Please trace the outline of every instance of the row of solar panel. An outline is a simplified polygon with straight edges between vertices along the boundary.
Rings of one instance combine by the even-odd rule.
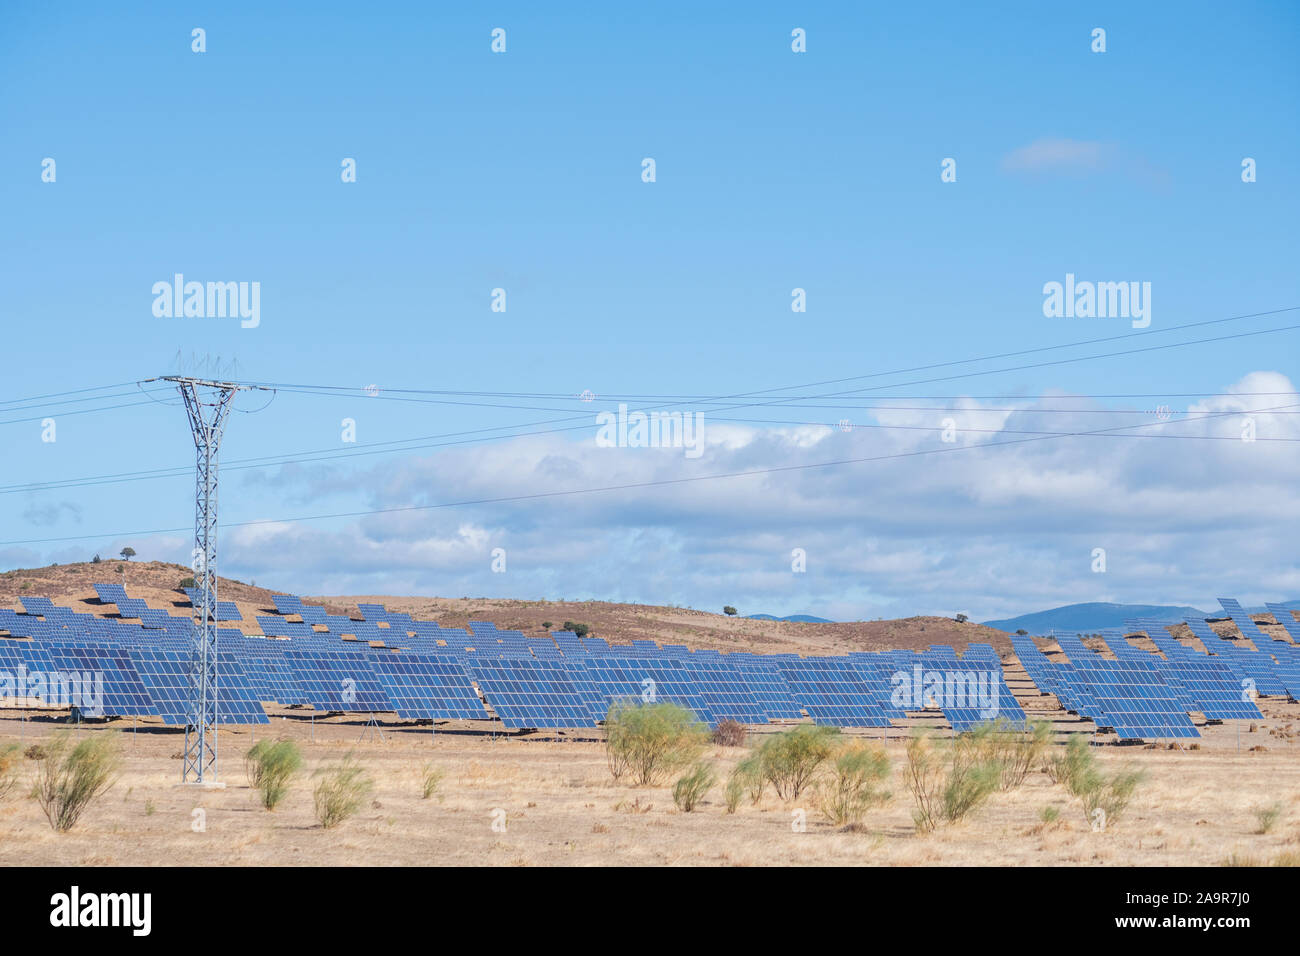
[[[485,719],[484,700],[508,728],[589,727],[604,719],[612,703],[625,698],[676,701],[713,726],[726,719],[752,724],[809,717],[821,724],[886,727],[909,712],[940,709],[958,731],[997,716],[1021,723],[1025,717],[1003,681],[1001,667],[991,648],[969,652],[961,662],[949,649],[924,655],[902,652],[831,658],[800,658],[794,655],[706,655],[698,660],[592,657],[585,660],[481,659],[382,651],[296,648],[293,643],[246,637],[236,631],[223,632],[218,677],[223,723],[264,722],[260,701],[309,706],[324,711],[393,712],[403,719]],[[167,723],[184,724],[190,653],[178,646],[166,649],[124,648],[81,642],[0,640],[0,667],[14,674],[94,673],[102,683],[98,699],[80,708],[88,714],[153,715]],[[915,671],[932,677],[929,697],[897,692]],[[943,684],[956,669],[961,678],[957,694]]]
[[[1011,638],[1018,658],[1040,691],[1056,695],[1065,707],[1126,738],[1148,739],[1200,736],[1189,716],[1196,712],[1211,720],[1262,718],[1254,697],[1258,695],[1281,695],[1300,700],[1300,648],[1289,644],[1272,648],[1277,655],[1240,648],[1231,641],[1221,640],[1206,625],[1204,633],[1197,633],[1207,650],[1203,654],[1174,639],[1162,625],[1138,621],[1136,627],[1102,629],[1100,636],[1115,659],[1104,658],[1101,649],[1088,648],[1076,635],[1056,638],[1066,660],[1053,660],[1043,653],[1033,639],[1024,635]],[[1130,644],[1128,635],[1147,636],[1160,656]]]

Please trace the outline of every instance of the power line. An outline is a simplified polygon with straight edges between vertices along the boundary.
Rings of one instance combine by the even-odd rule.
[[[974,372],[922,380],[926,383],[1020,370],[1026,368],[1086,361],[1097,358],[1104,358],[1220,341],[1300,328],[1298,325],[1278,329],[1258,330],[1199,340],[1172,343],[1129,350],[1124,350],[1098,355],[1082,356],[1023,366]],[[92,476],[82,479],[69,479],[55,483],[31,483],[21,486],[10,486],[14,490],[33,491],[63,489],[175,476],[176,469],[157,469],[150,473],[135,473],[122,476]],[[495,438],[514,438],[576,430],[590,426],[590,415],[574,415],[564,418],[471,430],[465,434],[483,434],[489,432],[502,432],[520,428],[531,428],[538,425],[563,424],[567,422],[583,422],[570,428],[560,428],[493,436]],[[329,454],[323,454],[319,457],[305,458],[284,455],[266,456],[251,461],[261,461],[269,463],[264,465],[242,465],[238,462],[229,463],[236,470],[241,470],[245,467],[263,467],[304,462],[368,456],[379,452],[367,451],[340,451],[336,453],[331,449]],[[796,396],[783,396],[759,402],[744,402],[722,407],[717,410],[724,411],[755,407],[785,407],[783,403],[795,400],[808,400],[816,398],[834,398],[839,396],[833,393],[824,395]],[[407,446],[399,448],[389,448],[386,453],[421,450],[453,444],[468,443],[464,441],[419,445],[413,443],[424,439],[405,439],[383,444]],[[241,383],[246,385],[292,392],[301,387],[281,383]],[[1216,324],[1237,319],[1274,313],[1257,313],[1250,316],[1232,317],[1177,327],[1182,328]],[[525,408],[529,410],[565,412],[569,410],[543,406],[513,406],[496,406],[516,409]],[[437,404],[463,404],[458,402],[445,402],[441,400],[413,399],[397,398],[401,401],[430,402]],[[950,366],[978,360],[963,360],[963,361],[940,363],[932,367]],[[878,388],[903,386],[897,384],[889,386],[875,386],[854,391],[871,391]],[[331,391],[335,391],[352,387],[336,386],[321,386]],[[1071,346],[1056,346],[1030,350],[1037,352],[1053,348],[1063,348]],[[741,393],[733,397],[760,394],[764,392]],[[1129,338],[1133,336],[1125,335],[1104,339]],[[727,396],[716,397],[713,401],[727,400]],[[859,378],[892,373],[873,373]],[[665,405],[688,404],[674,401]],[[1154,331],[1171,331],[1167,329]]]
[[[373,516],[471,506],[529,501],[721,480],[913,458],[1054,440],[1065,437],[1086,437],[1109,432],[1162,425],[1166,422],[1113,426],[1109,428],[1023,437],[974,445],[959,445],[864,457],[770,467],[759,469],[633,482],[604,486],[465,500],[428,505],[415,505],[324,514],[252,520],[222,524],[221,528],[230,528]],[[184,532],[188,528],[165,528],[90,535],[82,535],[0,541],[0,546],[94,540]],[[1241,415],[1238,411],[1204,414],[1199,419],[1221,418]]]
[[[57,413],[58,417],[68,417],[76,415],[82,415],[159,403],[154,398],[143,401],[120,403],[101,407],[76,410],[61,411]],[[40,422],[51,415],[38,415],[30,418],[14,419],[0,421],[0,425]]]
[[[60,397],[110,389],[131,386],[134,382],[129,381],[109,385],[95,386],[79,389],[42,395],[19,399],[0,400],[0,406],[38,400],[48,398]]]
[[[1002,359],[1135,338],[1150,335],[1167,334],[1183,330],[1281,314],[1300,310],[1300,305],[1245,314],[1089,339],[1074,342],[995,354],[962,360],[958,360],[801,384],[777,387],[725,396],[721,398],[736,398],[846,382],[915,372]],[[316,385],[297,385],[289,383],[253,382],[249,384],[281,388],[306,388],[361,391],[364,389],[353,386]],[[385,389],[401,393],[424,394],[447,394],[417,389]]]
[[[591,429],[591,419],[584,415],[583,424],[558,428],[471,437],[483,431],[499,431],[512,425],[381,442],[364,443],[347,450],[332,448],[231,460],[222,464],[223,471],[245,470],[367,457],[380,454],[397,454],[494,440],[531,437]],[[0,486],[0,495],[61,490],[187,476],[192,469],[177,467],[12,485]],[[842,423],[778,419],[757,419],[709,415],[709,421],[728,423],[826,427],[843,427]],[[857,429],[943,431],[943,426],[923,426],[877,423],[853,423],[848,427]],[[1233,415],[1300,415],[1297,406],[1276,406],[1268,408],[1233,410]],[[959,409],[938,406],[909,409],[947,412],[959,415],[975,415],[998,412],[1038,411],[1015,409]],[[975,433],[1035,434],[1071,436],[1079,433],[961,427],[959,431]],[[1096,437],[1125,437],[1182,440],[1219,440],[1220,436],[1174,435],[1103,435]],[[1100,409],[1092,412],[1122,414],[1151,414],[1140,410]],[[1174,425],[1197,419],[1181,418],[1147,424]],[[1257,437],[1260,442],[1294,442],[1300,439]],[[1056,410],[1061,413],[1073,414],[1078,410]],[[442,438],[453,438],[458,440],[434,441]],[[906,407],[883,410],[910,410]]]

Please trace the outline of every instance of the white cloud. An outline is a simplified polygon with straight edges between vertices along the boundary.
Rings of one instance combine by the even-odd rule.
[[[783,467],[806,463],[924,452],[916,457],[588,494],[384,514],[327,523],[285,523],[231,529],[223,538],[222,572],[305,593],[378,593],[608,599],[785,613],[801,611],[855,619],[965,610],[978,620],[1084,600],[1199,604],[1223,592],[1252,602],[1297,597],[1300,585],[1294,542],[1300,522],[1294,444],[1239,441],[1242,412],[1292,401],[1240,393],[1295,390],[1281,373],[1257,371],[1227,390],[1236,394],[1193,405],[1188,414],[1231,412],[1226,418],[1190,422],[1184,414],[1134,433],[1215,436],[1218,440],[1075,437],[984,447],[1025,437],[996,431],[1086,430],[1155,421],[1154,415],[1097,414],[1086,400],[1055,395],[995,411],[967,398],[947,410],[879,412],[877,421],[925,427],[930,431],[710,425],[704,457],[688,461],[679,450],[605,448],[559,436],[536,436],[442,451],[437,456],[282,472],[276,482],[295,500],[316,501],[352,489],[345,510],[398,508]],[[1256,414],[1259,438],[1300,438],[1299,416]],[[960,433],[956,445],[943,445],[938,431],[945,416],[992,433]],[[791,573],[791,548],[807,551],[808,573]],[[508,572],[491,573],[491,549],[506,548]],[[1106,548],[1108,572],[1091,573],[1092,549]]]

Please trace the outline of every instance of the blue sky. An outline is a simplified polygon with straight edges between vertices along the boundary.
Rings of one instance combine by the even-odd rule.
[[[1300,14],[1293,4],[998,4],[995,10],[753,4],[744,9],[672,3],[614,14],[595,7],[543,12],[529,5],[317,4],[279,11],[232,4],[109,10],[93,4],[8,6],[0,33],[5,362],[0,431],[7,486],[189,465],[193,457],[182,410],[132,396],[71,406],[19,399],[171,373],[178,350],[237,359],[243,380],[381,388],[380,397],[278,393],[262,412],[234,416],[224,459],[355,447],[340,441],[342,418],[355,418],[359,444],[593,414],[627,395],[730,395],[1126,334],[1127,319],[1045,319],[1042,285],[1065,278],[1151,282],[1152,329],[1298,305]],[[1077,600],[1210,604],[1221,588],[1250,602],[1300,596],[1294,444],[1070,438],[1027,446],[557,499],[230,529],[223,537],[221,573],[299,592],[603,598],[849,618],[963,611],[989,618]],[[750,422],[709,420],[709,450],[696,462],[667,449],[595,449],[595,426],[535,437],[225,473],[221,518],[236,522],[403,507],[911,452],[938,445],[937,433],[823,426],[840,420],[928,429],[960,407],[964,442],[996,441],[998,429],[1092,429],[1162,403],[1184,414],[1197,394],[1295,389],[1298,332],[906,387],[902,383],[946,374],[886,376],[840,385],[927,398],[924,411],[880,415],[849,407],[735,410]],[[103,534],[187,527],[192,520],[192,479],[179,477],[0,494],[0,543],[0,568],[82,559],[130,544],[144,557],[186,560],[186,534]],[[151,287],[181,272],[190,280],[260,282],[259,327],[224,318],[155,318]],[[471,399],[537,407],[506,409],[396,401],[402,389],[554,395]],[[1101,347],[1105,351],[1299,323],[1288,314]],[[1294,416],[1262,415],[1260,437],[1295,438]],[[1226,419],[1162,426],[1172,436],[1240,427]],[[1244,412],[1261,398],[1213,399],[1210,412]],[[1176,397],[1055,400],[1052,396],[1118,393]],[[1027,359],[962,366],[947,375],[1024,364]],[[1090,571],[1092,548],[1107,547],[1108,572]],[[491,548],[506,548],[508,571],[491,572]],[[1257,161],[1258,181],[1241,182],[1242,157]],[[343,158],[356,159],[357,182],[339,181]],[[940,182],[940,162],[956,159],[957,182]],[[790,51],[793,28],[807,31],[807,53]],[[790,571],[794,547],[808,552],[808,571]],[[494,27],[506,29],[506,53],[490,52]],[[807,312],[791,312],[793,288],[807,290]],[[1106,53],[1090,51],[1093,28],[1106,29]],[[192,28],[206,30],[206,53],[191,52]],[[490,310],[492,289],[506,289],[507,312]],[[656,182],[641,181],[642,158],[655,158]],[[56,160],[56,182],[41,182],[44,158]],[[45,417],[57,421],[57,441],[41,441]]]

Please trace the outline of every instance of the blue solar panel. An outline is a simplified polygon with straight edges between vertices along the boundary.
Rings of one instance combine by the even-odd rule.
[[[398,717],[405,719],[459,719],[480,720],[488,718],[483,705],[474,689],[470,678],[457,659],[444,655],[382,653],[369,655],[368,659]]]
[[[154,704],[157,715],[167,724],[184,726],[188,720],[188,704],[190,692],[191,653],[132,648],[128,653]],[[244,724],[267,723],[268,718],[255,696],[253,688],[239,663],[229,654],[219,653],[217,672],[217,722],[221,724]]]
[[[531,659],[475,659],[472,668],[477,683],[488,703],[508,728],[518,729],[591,727],[594,721],[587,701],[575,686],[563,663]]]
[[[106,645],[76,642],[48,644],[48,652],[55,671],[71,680],[88,680],[90,689],[84,684],[80,695],[75,694],[73,703],[89,716],[146,716],[155,713],[152,700],[125,649]]]
[[[367,713],[392,711],[393,707],[366,656],[361,652],[351,653],[332,647],[328,650],[290,650],[285,652],[285,658],[293,672],[303,697],[314,709],[339,712]]]
[[[797,720],[803,717],[802,709],[794,697],[791,688],[774,663],[755,655],[747,655],[745,659],[736,661],[736,667],[748,686],[750,693],[768,721],[777,720]]]
[[[747,682],[735,665],[720,659],[684,660],[680,663],[695,685],[704,704],[714,721],[732,720],[748,724],[762,724],[767,722],[766,710],[754,697]]]
[[[710,725],[716,725],[716,721],[709,710],[691,676],[679,661],[672,659],[627,658],[597,653],[588,657],[584,662],[588,676],[601,696],[606,711],[616,701],[631,699],[648,702],[674,702],[692,711],[699,720]]]
[[[848,658],[815,657],[803,659],[778,660],[775,665],[790,687],[791,694],[816,723],[846,727],[889,727],[891,715],[880,702],[878,694],[864,684],[857,670]]]

